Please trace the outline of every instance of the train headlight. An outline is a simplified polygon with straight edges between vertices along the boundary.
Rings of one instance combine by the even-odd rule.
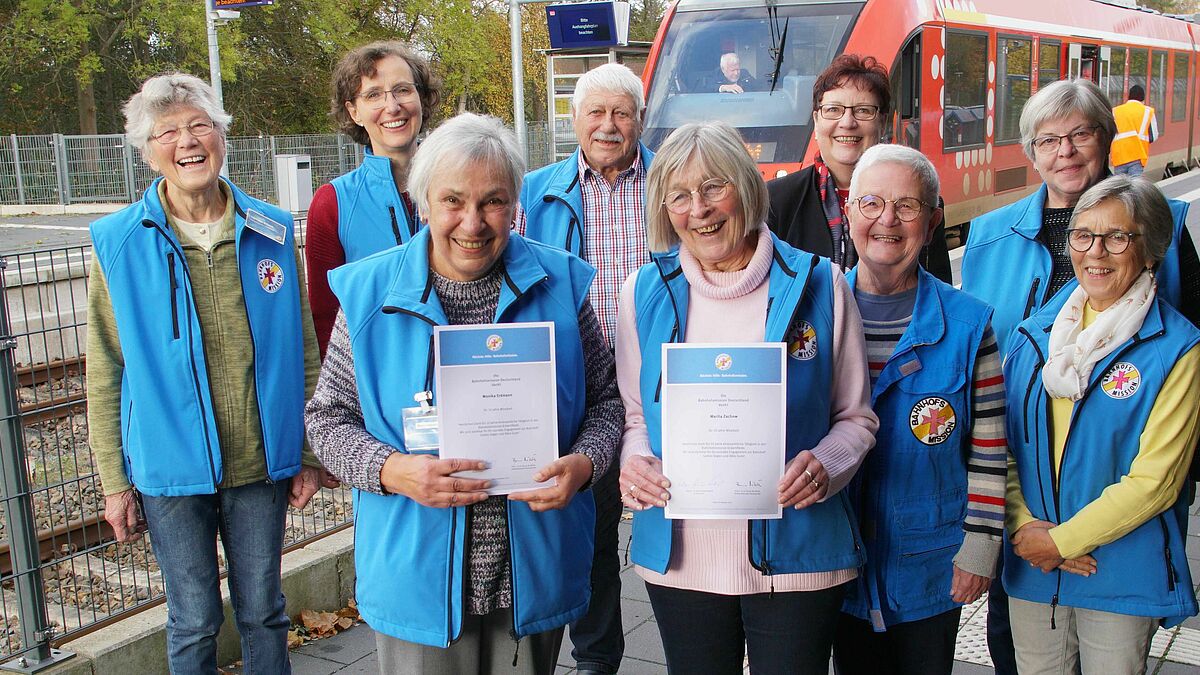
[[[785,169],[778,169],[775,174],[775,178],[781,178],[787,175],[788,171]]]

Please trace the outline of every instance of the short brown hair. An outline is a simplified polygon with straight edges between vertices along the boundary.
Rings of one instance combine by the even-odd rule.
[[[441,102],[441,80],[431,68],[427,60],[415,53],[404,43],[397,41],[379,41],[355,48],[342,57],[333,70],[332,79],[331,115],[335,121],[338,130],[348,135],[359,144],[366,146],[371,142],[365,130],[355,122],[346,109],[345,103],[354,99],[359,92],[362,78],[375,76],[377,62],[388,56],[397,56],[405,61],[413,74],[414,82],[420,97],[422,112],[421,129],[426,130],[436,108]]]
[[[855,54],[842,54],[835,58],[831,63],[816,79],[813,86],[813,111],[817,110],[824,94],[831,90],[846,86],[853,86],[874,94],[879,102],[879,114],[886,118],[891,112],[891,95],[888,72],[873,56],[861,57]]]

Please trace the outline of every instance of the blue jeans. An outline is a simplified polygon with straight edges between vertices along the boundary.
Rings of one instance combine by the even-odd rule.
[[[1113,175],[1126,175],[1132,177],[1142,176],[1144,168],[1139,159],[1113,167]]]
[[[224,550],[234,612],[241,643],[245,674],[281,675],[291,673],[287,647],[288,619],[281,587],[281,559],[289,480],[273,483],[265,481],[219,491],[215,494],[178,497],[141,497],[153,548],[165,582],[168,612],[167,647],[170,670],[174,675],[199,674],[210,675],[216,671],[216,637],[224,618],[219,585],[216,538],[219,531]]]
[[[594,483],[592,490],[596,505],[596,515],[594,555],[591,573],[591,592],[589,608],[584,616],[570,624],[570,638],[573,644],[572,655],[579,669],[609,674],[618,672],[624,652],[624,641],[621,617],[621,592],[618,526],[622,510],[618,480],[619,468],[615,461],[608,471]]]

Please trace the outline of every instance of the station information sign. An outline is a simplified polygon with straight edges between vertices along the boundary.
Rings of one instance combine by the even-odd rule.
[[[606,47],[622,44],[627,40],[628,20],[628,2],[599,2],[550,5],[546,7],[548,29],[552,48]]]
[[[275,0],[213,0],[214,9],[221,10],[227,10],[236,9],[253,6],[273,5]]]

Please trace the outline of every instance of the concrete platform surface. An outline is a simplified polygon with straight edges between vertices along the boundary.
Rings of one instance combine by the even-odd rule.
[[[626,643],[625,657],[619,672],[630,675],[665,675],[667,671],[661,643],[644,585],[631,566],[627,565],[622,570],[622,613]],[[292,652],[292,663],[294,675],[374,674],[379,672],[375,654],[374,632],[365,623],[332,637],[310,643]],[[1146,675],[1200,675],[1200,618],[1193,618],[1182,626],[1171,630],[1160,630],[1154,641]],[[954,673],[964,675],[981,675],[994,673],[984,639],[986,603],[982,600],[964,608],[962,624],[959,630]],[[1200,512],[1197,505],[1191,517],[1188,553],[1194,579],[1200,581]],[[571,646],[565,638],[559,661],[558,675],[574,674],[574,663],[570,656]],[[629,523],[622,522],[620,538],[623,561],[625,546],[629,538]]]

